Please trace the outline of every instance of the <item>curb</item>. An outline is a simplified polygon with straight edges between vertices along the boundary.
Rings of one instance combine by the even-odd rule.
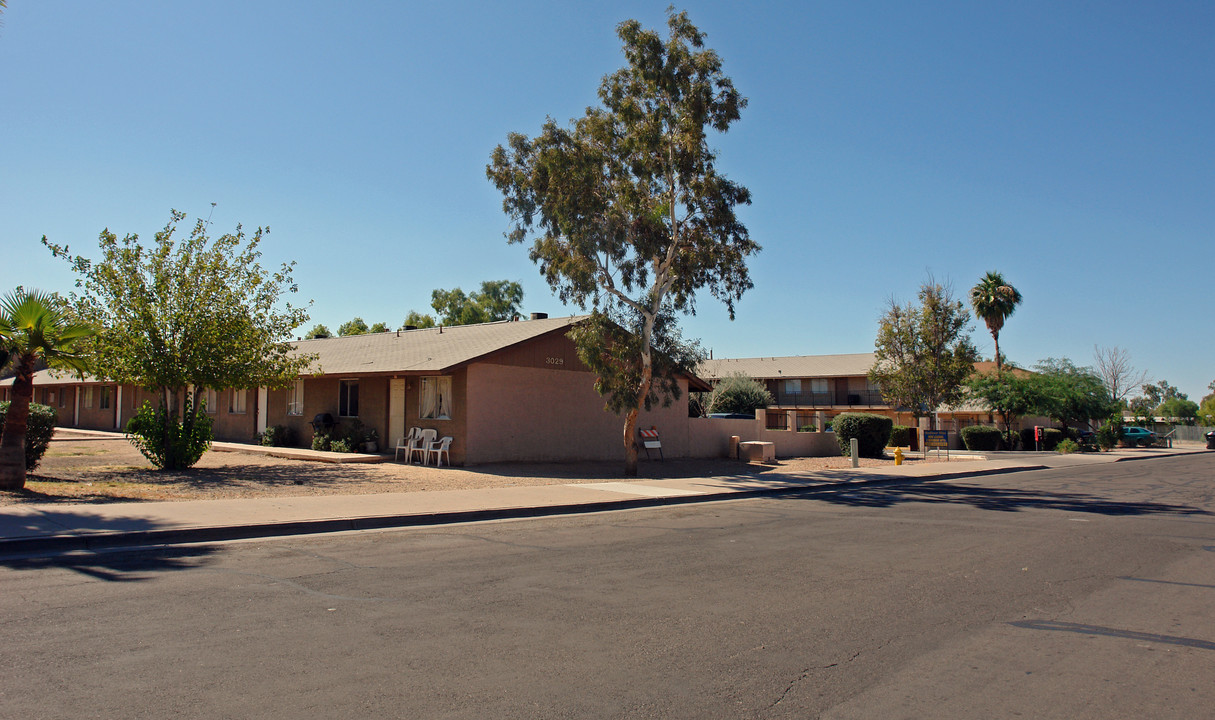
[[[138,531],[0,539],[0,557],[22,554],[109,550],[123,548],[135,549],[157,546],[322,534],[348,531],[420,527],[501,520],[587,514],[617,510],[649,508],[768,497],[809,495],[861,487],[886,486],[1047,469],[1046,464],[964,471],[920,477],[898,476],[878,476],[871,479],[797,486],[775,487],[680,496],[644,497],[532,507],[504,508],[309,520],[289,522]]]
[[[1174,457],[1200,455],[1205,453],[1190,450],[1192,451],[1163,453],[1144,456],[1140,456],[1120,457],[1115,459],[1114,462],[1138,461]]]

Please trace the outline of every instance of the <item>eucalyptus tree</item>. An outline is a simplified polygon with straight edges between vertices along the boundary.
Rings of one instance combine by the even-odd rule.
[[[47,367],[83,371],[83,358],[78,353],[81,343],[95,333],[92,327],[72,320],[55,297],[38,291],[27,291],[19,289],[0,299],[0,370],[9,369],[13,372],[12,398],[0,435],[0,490],[16,491],[25,488],[27,461],[25,450],[28,416],[33,394],[33,376],[40,363]]]
[[[532,234],[530,256],[561,300],[592,310],[592,319],[572,334],[581,358],[600,375],[595,387],[607,398],[607,408],[624,415],[625,473],[636,475],[637,459],[634,431],[641,408],[668,403],[680,392],[675,375],[691,371],[696,348],[678,341],[676,315],[695,313],[695,293],[704,289],[725,304],[732,320],[735,304],[752,284],[745,260],[760,249],[735,215],[735,206],[750,204],[750,191],[719,173],[707,138],[710,130],[723,134],[738,118],[747,101],[722,71],[722,60],[684,13],[668,9],[666,38],[630,19],[617,27],[627,65],[604,78],[597,93],[601,103],[564,127],[549,118],[534,139],[515,132],[493,151],[486,175],[504,195],[503,207],[513,224],[507,241],[522,244]]]
[[[995,356],[997,375],[1001,374],[1002,368],[999,346],[999,334],[1003,327],[1006,319],[1011,316],[1022,300],[1022,295],[997,272],[990,271],[970,290],[970,299],[976,315],[986,323],[995,344]]]
[[[71,256],[67,247],[42,240],[56,256],[68,259],[77,275],[78,292],[72,296],[78,315],[100,330],[87,355],[92,373],[106,380],[156,390],[160,416],[171,427],[163,433],[162,468],[171,469],[190,466],[198,458],[174,445],[175,439],[198,435],[193,429],[200,427],[198,394],[205,389],[283,387],[293,382],[314,357],[294,352],[289,342],[293,330],[307,321],[307,310],[282,301],[284,293],[298,292],[292,277],[293,261],[271,271],[262,267],[260,245],[268,229],[259,228],[247,237],[239,224],[233,232],[212,238],[201,218],[184,238],[176,238],[178,225],[187,215],[173,209],[169,222],[146,246],[135,233],[120,239],[107,228],[99,236],[100,259],[95,262],[82,256]],[[180,418],[176,399],[184,394]]]

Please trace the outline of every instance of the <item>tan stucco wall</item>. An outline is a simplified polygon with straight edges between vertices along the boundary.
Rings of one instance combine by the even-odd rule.
[[[517,367],[484,363],[471,366],[467,371],[467,429],[464,460],[467,464],[508,461],[624,460],[623,432],[624,418],[604,410],[604,400],[594,389],[594,374],[582,372],[561,372],[531,367]],[[672,458],[688,456],[687,383],[680,381],[683,391],[680,399],[667,408],[660,408],[639,416],[638,428],[656,427],[660,432],[664,457]]]
[[[700,458],[725,457],[729,456],[729,438],[736,434],[743,441],[774,442],[777,457],[818,457],[839,455],[840,451],[834,434],[822,432],[816,433],[802,433],[790,431],[771,431],[765,429],[765,421],[762,415],[755,419],[732,419],[692,418],[688,420],[690,441],[689,456]]]

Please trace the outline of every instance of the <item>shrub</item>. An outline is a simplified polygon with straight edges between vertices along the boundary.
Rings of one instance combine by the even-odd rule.
[[[755,410],[773,404],[774,399],[763,384],[747,376],[740,374],[733,374],[722,379],[709,396],[708,413],[731,413],[754,414]]]
[[[1112,417],[1100,426],[1096,432],[1097,442],[1100,448],[1107,451],[1113,448],[1122,440],[1124,424],[1120,414]]]
[[[378,443],[379,439],[378,431],[374,428],[365,426],[362,421],[356,418],[345,424],[340,436],[348,450],[332,450],[336,452],[360,452],[364,443],[373,441]]]
[[[318,451],[330,451],[333,440],[329,434],[324,432],[316,432],[313,437],[311,445],[311,449]]]
[[[1071,454],[1080,450],[1080,445],[1075,441],[1069,438],[1065,438],[1057,444],[1055,451],[1061,454]]]
[[[990,426],[969,426],[961,429],[960,434],[966,450],[977,451],[994,451],[1000,448],[1002,440],[1002,433],[998,428]]]
[[[288,447],[294,447],[297,441],[297,436],[295,430],[289,426],[281,425],[276,425],[268,427],[260,436],[259,441],[262,446]]]
[[[1017,431],[1008,430],[1010,431],[1002,433],[1002,450],[1016,450],[1020,443],[1020,437]]]
[[[908,426],[897,425],[893,425],[889,442],[890,446],[899,447],[907,447],[911,445],[912,428]]]
[[[832,425],[843,456],[850,455],[850,440],[855,437],[858,441],[858,452],[861,457],[880,458],[891,436],[893,420],[887,416],[865,413],[843,413],[833,419]]]
[[[177,470],[192,467],[210,447],[212,440],[212,420],[204,413],[192,414],[192,405],[188,392],[180,419],[172,419],[163,408],[154,408],[146,401],[137,414],[128,421],[125,431],[128,438],[153,465],[163,470]]]
[[[43,404],[30,403],[25,442],[25,455],[26,471],[35,470],[47,449],[51,440],[57,420],[57,412],[52,408]],[[0,434],[2,434],[10,402],[0,402]]]
[[[797,427],[797,432],[816,432],[816,426],[812,424],[808,425],[802,425]]]
[[[1050,451],[1054,450],[1059,442],[1064,439],[1063,433],[1060,429],[1054,428],[1043,428],[1043,435],[1042,440],[1038,442],[1037,448],[1043,451]],[[1021,429],[1020,434],[1023,449],[1029,451],[1035,450],[1034,427]]]
[[[348,453],[354,452],[355,450],[349,443],[347,439],[343,438],[338,438],[331,441],[329,449],[331,452]]]

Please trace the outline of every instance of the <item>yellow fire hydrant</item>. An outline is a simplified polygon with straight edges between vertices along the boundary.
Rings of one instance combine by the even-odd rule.
[[[896,447],[894,454],[894,457],[896,466],[901,465],[903,462],[904,456],[901,447]]]

